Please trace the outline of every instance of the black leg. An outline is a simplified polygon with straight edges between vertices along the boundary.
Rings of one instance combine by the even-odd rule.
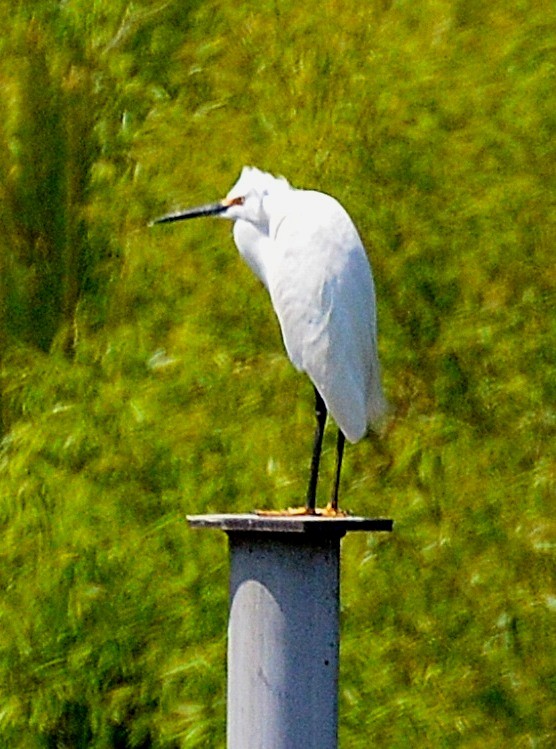
[[[314,515],[316,504],[316,493],[320,460],[324,431],[327,415],[327,408],[319,392],[315,389],[315,412],[317,423],[315,431],[312,457],[310,478],[306,498],[306,511]]]
[[[336,466],[335,477],[330,506],[332,510],[336,512],[338,509],[338,497],[340,481],[340,476],[343,456],[345,441],[345,437],[342,431],[338,429]]]

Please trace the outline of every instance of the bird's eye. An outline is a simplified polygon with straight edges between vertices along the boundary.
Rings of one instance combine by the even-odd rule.
[[[233,198],[230,201],[230,205],[243,205],[246,199],[242,196],[237,196],[239,197]]]

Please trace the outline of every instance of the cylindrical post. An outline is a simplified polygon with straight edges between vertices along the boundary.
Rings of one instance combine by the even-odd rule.
[[[231,575],[228,639],[228,749],[260,748],[272,749],[337,749],[337,704],[339,625],[338,615],[339,589],[339,536],[309,537],[293,533],[282,534],[237,532],[229,534]]]
[[[392,530],[392,521],[388,519],[346,518],[327,518],[312,516],[205,515],[188,517],[191,526],[220,528],[228,534],[230,551],[230,607],[228,633],[228,749],[337,749],[339,625],[339,585],[340,539],[349,530]]]

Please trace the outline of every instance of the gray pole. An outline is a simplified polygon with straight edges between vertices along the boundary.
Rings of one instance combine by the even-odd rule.
[[[392,521],[387,519],[333,518],[313,516],[204,515],[188,517],[191,526],[218,528],[228,533],[230,550],[230,608],[228,632],[228,749],[337,749],[339,627],[339,581],[340,539],[350,530],[372,531],[392,529]]]

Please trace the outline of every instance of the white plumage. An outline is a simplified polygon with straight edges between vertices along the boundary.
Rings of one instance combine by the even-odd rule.
[[[356,442],[364,436],[369,425],[376,424],[385,411],[385,401],[382,393],[376,342],[376,310],[374,284],[368,259],[356,229],[348,214],[335,199],[321,192],[294,189],[283,179],[278,179],[255,168],[246,167],[227,197],[230,201],[243,196],[243,204],[233,206],[222,216],[235,219],[233,234],[239,252],[267,288],[279,321],[287,354],[296,368],[307,373],[318,390],[337,425],[351,442]]]

